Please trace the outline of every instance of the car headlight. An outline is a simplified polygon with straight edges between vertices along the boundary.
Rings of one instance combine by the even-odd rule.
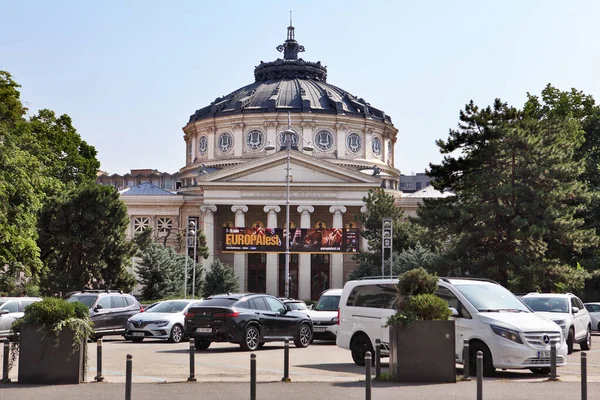
[[[337,317],[333,317],[330,321],[331,322],[337,323],[338,322],[338,318]]]
[[[554,321],[557,325],[561,326],[564,326],[566,324],[566,320],[556,320]]]
[[[163,326],[168,325],[169,321],[167,320],[157,320],[159,321],[155,321],[152,323],[158,326]]]
[[[523,344],[522,340],[519,333],[517,331],[497,326],[491,325],[490,325],[493,332],[498,335],[514,342],[518,343]]]

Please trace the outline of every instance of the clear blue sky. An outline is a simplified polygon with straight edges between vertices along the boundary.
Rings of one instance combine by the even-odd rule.
[[[0,4],[0,69],[9,71],[22,86],[22,99],[32,112],[45,107],[71,116],[80,136],[97,149],[102,170],[122,174],[138,168],[152,168],[172,173],[184,166],[185,152],[182,128],[192,113],[217,98],[254,81],[253,69],[261,61],[271,61],[281,56],[274,48],[285,40],[289,13],[292,9],[297,41],[306,47],[303,59],[321,62],[328,67],[328,81],[386,111],[400,132],[396,146],[396,167],[406,174],[425,171],[430,162],[437,163],[442,159],[434,140],[447,137],[448,130],[456,126],[460,109],[472,98],[478,105],[488,105],[497,97],[521,107],[528,93],[539,93],[548,82],[565,91],[574,87],[600,100],[600,1],[509,0],[497,1],[239,1],[39,1],[3,0]]]

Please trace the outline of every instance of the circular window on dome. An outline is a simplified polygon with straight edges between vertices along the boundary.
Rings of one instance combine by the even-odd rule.
[[[246,144],[249,149],[253,150],[257,150],[262,148],[265,142],[265,140],[263,132],[256,130],[251,130],[253,131],[249,131],[246,135]]]
[[[207,154],[208,146],[208,140],[207,136],[201,136],[199,140],[198,148],[199,152],[201,155],[205,155]]]
[[[352,133],[347,136],[347,147],[351,152],[356,154],[357,153],[361,150],[362,145],[362,141],[360,136],[356,133]]]
[[[333,146],[333,136],[331,132],[324,130],[320,130],[315,136],[315,144],[317,148],[323,151],[325,151],[330,150]]]
[[[299,135],[295,132],[294,132],[291,137],[291,147],[297,149],[299,141]],[[279,137],[279,143],[281,147],[285,149],[286,147],[286,142],[287,134],[280,134]]]
[[[374,137],[372,140],[372,151],[375,156],[380,156],[381,154],[382,149],[381,146],[381,141],[378,137]]]
[[[233,146],[233,138],[231,134],[229,133],[223,133],[219,136],[218,141],[218,146],[219,150],[223,153],[230,151]]]

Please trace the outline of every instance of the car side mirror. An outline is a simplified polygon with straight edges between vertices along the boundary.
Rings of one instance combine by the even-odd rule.
[[[98,312],[97,311],[104,308],[102,305],[99,304],[94,308],[94,311]]]
[[[572,307],[572,313],[574,314],[576,314],[581,310],[577,307]]]
[[[5,309],[1,310],[0,311],[0,315],[8,314],[9,312],[9,310],[3,310]]]
[[[451,316],[454,317],[458,317],[459,315],[459,314],[456,308],[452,307],[449,307],[449,308],[451,311]]]

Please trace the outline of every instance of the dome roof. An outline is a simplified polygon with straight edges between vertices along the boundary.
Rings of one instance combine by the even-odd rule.
[[[298,44],[294,38],[294,26],[288,26],[288,37],[284,44],[277,47],[277,50],[284,52],[284,59],[278,59],[272,62],[261,62],[255,69],[255,82],[239,89],[225,96],[216,99],[209,105],[196,111],[190,118],[189,123],[209,118],[238,114],[276,112],[303,112],[352,115],[391,123],[391,118],[382,111],[373,107],[363,99],[355,96],[337,87],[326,82],[327,76],[327,69],[318,62],[309,62],[298,58],[298,53],[304,51],[304,47]]]

